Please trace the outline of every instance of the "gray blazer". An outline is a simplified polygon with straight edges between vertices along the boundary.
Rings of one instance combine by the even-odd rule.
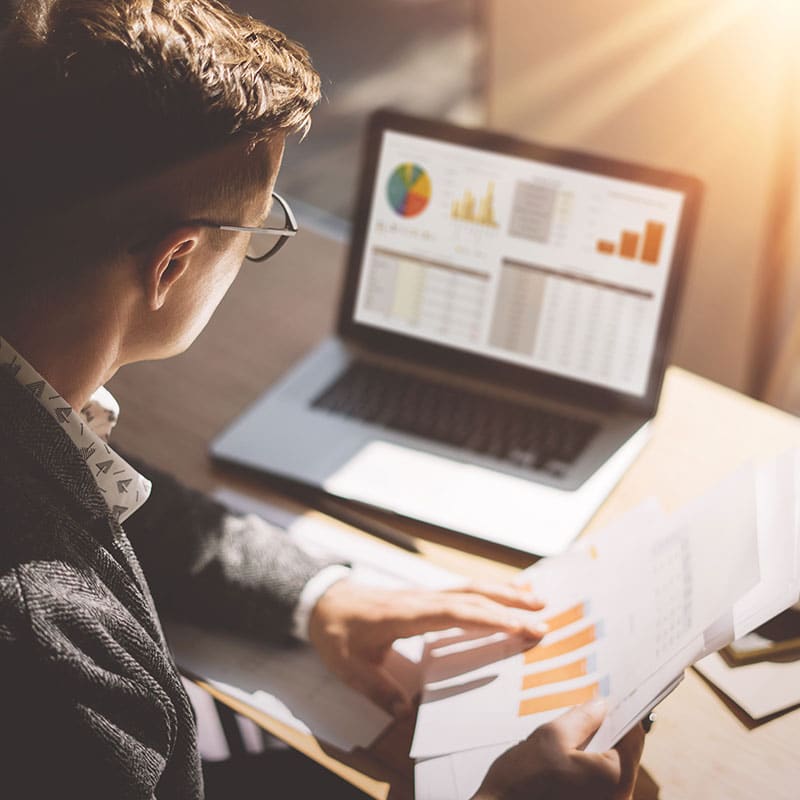
[[[141,469],[155,484],[150,499],[122,527],[115,522],[77,448],[37,401],[6,372],[0,369],[0,795],[11,799],[68,797],[142,800],[203,797],[193,713],[165,641],[156,611],[274,639],[288,636],[292,611],[305,582],[324,565],[297,549],[284,535],[254,517],[236,518],[220,505],[149,467]]]

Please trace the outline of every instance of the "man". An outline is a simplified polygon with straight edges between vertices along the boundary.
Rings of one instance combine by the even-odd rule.
[[[0,278],[0,704],[0,790],[9,797],[198,798],[204,796],[192,712],[161,631],[156,610],[274,640],[292,636],[309,639],[332,670],[386,708],[402,715],[409,702],[380,665],[394,638],[455,626],[506,632],[536,640],[544,633],[528,613],[543,606],[531,594],[503,586],[466,587],[456,592],[380,591],[352,583],[345,565],[318,563],[256,517],[240,517],[148,467],[141,467],[115,453],[107,439],[119,409],[101,386],[125,363],[172,356],[191,345],[234,280],[247,251],[274,233],[251,233],[267,216],[287,134],[307,129],[320,84],[304,49],[263,24],[235,14],[218,0],[24,0],[0,51],[0,184],[4,249]],[[478,797],[625,797],[631,790],[642,745],[639,732],[610,754],[590,755],[578,750],[602,721],[602,706],[574,710],[498,760]]]

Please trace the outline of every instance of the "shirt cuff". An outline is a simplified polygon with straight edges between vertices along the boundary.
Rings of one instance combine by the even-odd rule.
[[[326,567],[321,570],[306,583],[302,590],[292,618],[292,636],[304,642],[309,642],[309,625],[311,616],[315,606],[324,593],[334,584],[350,576],[352,571],[350,567],[339,564]]]

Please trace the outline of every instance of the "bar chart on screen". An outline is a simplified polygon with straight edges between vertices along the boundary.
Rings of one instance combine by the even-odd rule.
[[[644,233],[632,230],[623,230],[617,240],[603,239],[598,239],[596,243],[596,251],[600,254],[619,257],[630,260],[636,260],[644,264],[654,266],[660,263],[665,227],[663,223],[650,220],[645,223]]]
[[[495,190],[495,185],[494,181],[489,181],[485,192],[481,198],[477,199],[470,189],[466,189],[460,197],[453,200],[451,207],[451,219],[494,228],[499,227],[496,215],[494,198]]]
[[[610,268],[617,269],[625,265],[635,269],[629,272],[621,271],[631,281],[644,280],[648,286],[648,273],[654,276],[659,273],[655,268],[668,266],[672,256],[677,226],[677,220],[674,208],[662,197],[625,189],[610,189],[594,194],[586,205],[584,252],[595,257],[594,264],[600,269],[604,263]]]
[[[495,261],[504,234],[506,193],[499,185],[495,177],[489,172],[472,176],[470,181],[464,180],[464,175],[452,170],[445,170],[442,179],[442,197],[438,207],[441,221],[442,239],[450,242],[446,257],[459,263],[484,268]]]

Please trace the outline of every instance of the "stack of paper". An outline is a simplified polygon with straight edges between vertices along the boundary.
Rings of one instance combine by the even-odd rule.
[[[719,654],[713,653],[703,659],[695,665],[698,672],[723,692],[754,720],[760,720],[800,704],[800,660],[796,659],[791,661],[772,661],[768,660],[730,667]]]
[[[800,460],[794,452],[764,465],[744,468],[716,489],[676,514],[666,515],[654,501],[644,504],[610,527],[583,539],[569,554],[540,562],[519,576],[549,603],[542,615],[551,629],[538,646],[527,650],[522,642],[500,635],[477,640],[459,633],[429,638],[423,662],[425,685],[411,753],[416,760],[416,800],[469,799],[498,755],[574,705],[597,696],[606,697],[610,714],[587,748],[598,752],[612,746],[679,682],[685,668],[756,627],[797,601],[800,590],[800,549],[798,515]]]

